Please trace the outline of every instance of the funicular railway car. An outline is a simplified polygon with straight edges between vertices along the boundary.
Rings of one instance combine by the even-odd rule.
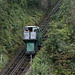
[[[23,40],[26,44],[26,50],[25,54],[28,55],[32,55],[36,54],[39,49],[41,45],[42,39],[42,33],[41,29],[37,26],[25,26],[23,29]]]

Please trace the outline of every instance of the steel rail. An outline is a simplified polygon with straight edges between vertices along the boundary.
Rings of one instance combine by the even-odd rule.
[[[44,20],[40,25],[40,26],[44,26],[44,22],[45,24],[51,15],[52,17],[53,12],[57,9],[56,8],[63,2],[60,0],[52,10],[52,11],[49,12],[48,16],[46,16]]]
[[[60,5],[61,7],[62,1],[61,1],[55,6],[57,7],[54,7],[52,11],[50,12],[52,13],[49,13],[48,17],[46,17],[45,21],[42,26],[43,30],[44,28],[43,34],[44,36],[43,37],[46,37],[45,33],[46,33],[49,28],[49,24],[47,23],[51,22],[51,16],[53,16],[56,12],[57,14],[57,10],[58,12]],[[44,39],[45,38],[43,38],[43,39]]]
[[[25,74],[28,70],[30,66],[30,64],[29,64],[25,67],[24,71],[19,75],[25,75]]]
[[[22,55],[19,55],[15,62],[12,64],[5,74],[5,75],[9,75],[10,73],[15,67],[20,60],[21,60],[25,53],[25,51],[24,51],[20,54]]]
[[[52,17],[57,11],[61,5],[62,3],[62,1],[60,1],[53,9],[46,18],[44,22],[41,26],[44,27],[46,27],[46,25],[49,21],[51,19],[51,15]]]
[[[7,71],[15,61],[25,48],[23,45],[22,47],[17,50],[18,51],[15,57],[5,66],[1,72],[1,75],[5,75],[5,71],[6,73]]]
[[[24,64],[25,56],[22,57],[22,58],[15,67],[9,75],[15,75],[15,73],[22,64],[23,62]]]
[[[25,64],[24,62],[21,67],[20,67],[16,73],[16,75],[21,75],[22,72],[23,74],[23,72],[28,65],[30,65],[29,61],[31,60],[29,59],[30,60],[25,60]]]

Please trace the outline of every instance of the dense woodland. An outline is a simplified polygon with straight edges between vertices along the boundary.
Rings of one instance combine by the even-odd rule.
[[[74,75],[75,73],[75,24],[74,26],[75,22],[75,8],[75,1],[73,0],[63,0],[63,4],[61,5],[59,13],[58,13],[53,16],[52,17],[52,21],[53,22],[49,23],[50,28],[48,30],[46,35],[48,36],[47,40],[43,43],[43,47],[42,48],[37,54],[34,60],[33,61],[32,69],[30,73],[30,75]],[[23,27],[26,26],[31,25],[35,25],[35,21],[39,26],[39,24],[43,19],[44,15],[48,12],[48,8],[46,9],[44,9],[41,5],[41,1],[44,1],[42,0],[0,0],[0,70],[6,65],[9,59],[9,57],[14,57],[15,53],[16,50],[23,45],[24,45],[23,40]],[[50,2],[49,9],[51,9],[53,7],[57,0],[51,0]],[[1,62],[1,58],[2,56],[2,60]]]

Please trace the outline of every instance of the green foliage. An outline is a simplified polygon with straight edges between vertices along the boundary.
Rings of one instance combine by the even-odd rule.
[[[71,33],[67,31],[70,31],[63,25],[67,25],[62,23],[64,22],[59,21],[61,22],[57,21],[59,22],[54,22],[50,24],[49,34],[48,32],[47,36],[48,34],[48,39],[45,44],[46,48],[46,51],[48,51],[50,55],[50,59],[52,59],[52,60],[55,64],[55,69],[56,67],[55,72],[57,72],[57,75],[58,75],[58,73],[61,75],[62,74],[66,74],[64,75],[68,74],[68,68],[70,70],[69,74],[71,74],[72,70],[73,72],[74,66],[72,66],[70,65],[73,60],[74,62],[73,58],[74,59],[75,52],[74,49],[75,51],[74,43],[70,43],[71,41],[69,36],[67,36]],[[60,30],[59,23],[61,25],[61,29]]]
[[[55,5],[59,0],[50,0],[51,2],[51,7],[54,7]]]
[[[53,67],[52,69],[53,66],[52,61],[48,59],[48,55],[49,56],[47,52],[44,53],[44,51],[42,51],[44,48],[43,49],[39,52],[38,53],[33,61],[32,69],[30,73],[28,74],[31,75],[51,75],[49,74],[53,75],[54,74],[53,71]]]
[[[60,74],[69,75],[74,74],[75,66],[74,67],[75,61],[74,63],[75,55],[74,57],[75,53],[75,44],[74,40],[75,42],[74,36],[75,38],[75,29],[74,22],[71,21],[75,19],[71,17],[73,16],[72,15],[71,10],[74,8],[70,6],[72,5],[67,1],[64,1],[64,2],[61,7],[61,11],[57,14],[56,13],[53,17],[52,15],[52,19],[54,20],[51,24],[50,22],[50,27],[47,34],[48,36],[48,38],[44,45],[46,46],[46,51],[48,51],[50,55],[50,60],[51,58],[55,65],[55,71],[56,75],[62,75]],[[74,62],[73,63],[73,64],[70,63]]]
[[[32,7],[30,8],[35,7],[37,8],[41,6],[41,0],[28,0],[27,3],[28,3],[28,7]]]
[[[12,4],[15,3],[19,4],[20,6],[27,9],[28,8],[36,8],[34,7],[39,8],[41,5],[41,0],[7,0],[8,2]]]

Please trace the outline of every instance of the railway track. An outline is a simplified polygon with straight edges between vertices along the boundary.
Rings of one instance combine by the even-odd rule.
[[[15,72],[13,70],[16,69],[16,66],[18,63],[20,64],[21,63],[21,61],[24,62],[22,61],[24,57],[24,53],[26,53],[23,51],[22,54],[19,56],[19,58],[14,62],[13,65],[11,65],[11,67],[8,69],[8,71],[5,73],[5,75],[10,75],[11,74],[12,75],[11,73],[12,73],[12,71],[13,71],[13,73]],[[14,75],[14,74],[13,75]]]
[[[19,69],[16,73],[16,75],[23,75],[26,71],[27,73],[27,69],[31,66],[30,65],[29,61],[27,61],[23,64],[22,65],[20,69],[19,67]]]
[[[17,53],[15,57],[10,61],[9,62],[6,66],[7,67],[3,68],[2,72],[1,70],[1,75],[5,75],[5,74],[8,70],[13,68],[12,65],[21,58],[20,57],[20,56],[25,49],[25,47],[23,46],[20,48],[19,48]]]
[[[9,75],[16,75],[19,68],[19,66],[20,68],[22,64],[25,63],[26,63],[25,60],[26,59],[25,54],[21,59],[17,64],[18,65],[15,65],[14,69],[11,71]],[[8,74],[7,73],[7,75],[8,75]]]
[[[62,5],[62,1],[59,1],[57,4],[52,10],[45,18],[43,22],[41,23],[40,27],[43,28],[43,40],[42,38],[43,42],[45,39],[46,41],[47,35],[45,35],[47,31],[49,28],[49,24],[52,20],[51,21],[51,16],[52,16],[59,11],[59,7]]]
[[[48,15],[49,16],[46,16],[44,20],[41,24],[42,25],[40,25],[42,29],[43,27],[44,32],[43,30],[43,36],[48,28],[49,30],[49,24],[47,23],[51,22],[51,16],[52,16],[58,11],[60,6],[61,6],[62,2],[63,1],[59,1],[57,4]]]
[[[8,64],[10,65],[8,65],[2,70],[1,75],[24,75],[27,71],[27,70],[30,66],[30,62],[29,64],[30,60],[30,57],[26,57],[25,54],[25,48],[23,48],[25,47],[21,48],[18,54],[17,54],[13,60],[10,60],[12,61]],[[62,1],[59,1],[49,14],[45,17],[44,21],[41,23],[39,27],[43,28],[44,32],[43,30],[43,36],[44,34],[43,39],[47,36],[44,35],[49,27],[48,23],[51,22],[51,16],[55,14],[59,9],[60,5],[61,7]]]

